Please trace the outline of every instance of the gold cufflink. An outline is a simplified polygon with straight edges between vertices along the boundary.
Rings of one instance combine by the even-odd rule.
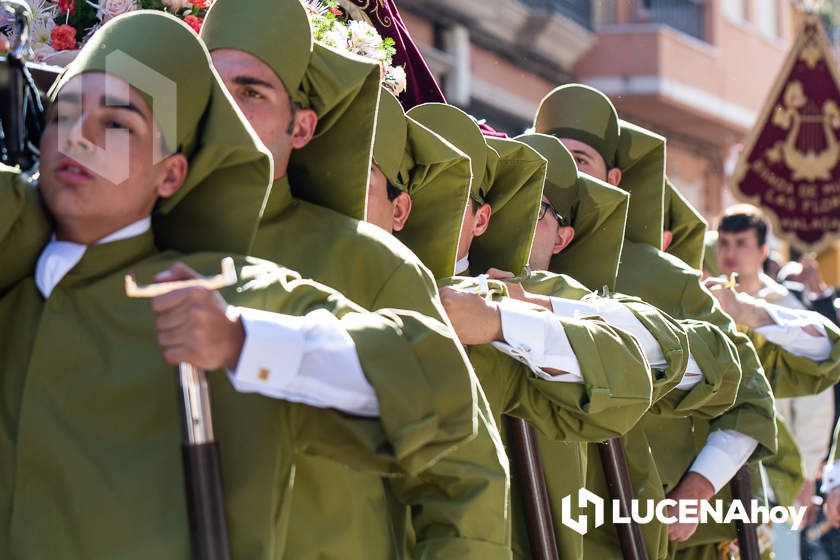
[[[264,381],[268,379],[269,374],[269,370],[265,368],[261,368],[258,373],[258,377],[259,379]]]

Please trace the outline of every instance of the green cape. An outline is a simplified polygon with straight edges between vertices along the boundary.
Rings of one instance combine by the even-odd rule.
[[[707,228],[707,221],[676,188],[666,176],[666,184],[663,222],[665,231],[671,231],[673,235],[672,242],[666,252],[673,254],[691,266],[698,269],[702,267],[705,247],[704,240]]]
[[[620,134],[616,160],[617,165],[622,171],[620,187],[631,194],[628,216],[626,238],[632,241],[649,244],[657,248],[662,248],[663,217],[665,181],[665,138],[659,135],[620,119]]]
[[[257,224],[255,219],[261,212],[272,175],[271,160],[262,144],[244,120],[212,67],[207,51],[189,27],[177,18],[157,11],[136,11],[111,20],[95,33],[72,63],[61,74],[48,94],[52,102],[72,77],[85,72],[106,72],[124,80],[140,91],[155,110],[168,147],[184,154],[189,159],[189,173],[183,185],[171,198],[160,200],[153,215],[155,241],[158,248],[172,248],[187,252],[206,250],[246,253],[252,241]],[[177,86],[174,108],[166,105],[172,99],[160,95],[153,106],[148,88],[150,83],[149,68]],[[162,121],[167,117],[176,118],[176,134]],[[154,29],[154,41],[149,40],[149,29]]]
[[[437,278],[451,276],[454,272],[457,248],[472,178],[469,157],[448,142],[413,119],[407,116],[396,98],[383,88],[380,98],[373,155],[374,161],[392,185],[411,196],[412,210],[404,228],[394,235],[412,250]]]
[[[620,190],[585,174],[578,173],[572,155],[557,138],[542,134],[526,134],[516,138],[532,147],[548,160],[548,165],[544,193],[554,207],[576,231],[571,244],[551,259],[549,267],[550,272],[569,274],[592,290],[598,290],[605,285],[614,290],[625,229],[629,196]]]
[[[207,14],[201,34],[209,50],[228,48],[242,50],[260,59],[273,69],[295,102],[316,112],[318,123],[313,139],[303,148],[292,152],[288,172],[294,194],[303,199],[361,220],[365,217],[366,197],[375,118],[380,86],[380,68],[373,61],[333,50],[314,41],[306,11],[299,0],[217,0]]]

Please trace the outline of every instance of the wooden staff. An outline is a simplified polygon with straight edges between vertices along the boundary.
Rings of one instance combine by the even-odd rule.
[[[746,523],[740,520],[736,520],[735,524],[739,550],[739,555],[741,560],[760,560],[760,550],[757,532],[757,526],[753,523]],[[730,483],[730,487],[733,500],[739,500],[751,517],[752,513],[752,498],[753,498],[748,467],[744,465],[738,471]]]
[[[532,556],[536,560],[559,560],[559,556],[545,478],[534,428],[524,420],[507,416],[506,420],[508,428],[510,446],[518,475],[517,480],[522,494],[529,540]]]
[[[179,397],[183,402],[182,416],[185,441],[182,445],[183,464],[186,488],[189,521],[194,558],[201,560],[230,560],[230,549],[225,512],[219,447],[214,437],[211,410],[211,404],[206,372],[189,364],[181,363],[179,367]],[[227,258],[222,261],[222,273],[211,278],[201,278],[138,286],[132,276],[128,275],[125,280],[126,293],[129,297],[150,298],[188,287],[200,286],[210,290],[220,289],[236,283],[236,274],[233,259]]]
[[[619,438],[614,438],[598,444],[599,451],[611,499],[618,504],[619,511],[623,517],[630,519],[631,515],[631,503],[634,498],[634,492],[629,474],[629,469],[623,444]],[[641,531],[637,522],[632,519],[628,523],[615,524],[624,560],[648,560],[648,555]]]

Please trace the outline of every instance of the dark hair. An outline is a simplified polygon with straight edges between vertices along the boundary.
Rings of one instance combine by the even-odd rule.
[[[737,233],[754,230],[756,235],[759,246],[765,245],[767,241],[768,222],[759,209],[748,205],[739,205],[728,210],[720,220],[718,227],[718,232]]]
[[[286,130],[286,134],[291,135],[294,131],[295,121],[295,117],[298,111],[302,108],[300,104],[292,99],[291,94],[288,94],[288,97],[290,105],[291,117],[288,125]]]
[[[469,200],[472,213],[474,214],[481,208],[482,204],[471,197],[470,196]]]
[[[387,197],[390,202],[393,202],[403,191],[393,185],[389,179],[387,182],[386,189],[387,187]]]

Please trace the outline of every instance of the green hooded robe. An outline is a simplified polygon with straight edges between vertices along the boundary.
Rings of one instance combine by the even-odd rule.
[[[187,155],[191,171],[176,195],[157,204],[151,231],[128,239],[88,247],[80,262],[64,277],[45,301],[36,287],[32,269],[15,275],[25,276],[7,287],[0,298],[0,316],[8,326],[0,339],[0,368],[4,371],[0,403],[0,556],[82,558],[188,558],[189,540],[181,463],[181,414],[171,367],[164,362],[157,344],[150,302],[125,297],[124,276],[131,271],[144,283],[179,260],[203,274],[211,273],[226,253],[247,250],[271,175],[270,159],[231,102],[193,31],[173,16],[141,11],[114,19],[97,32],[51,90],[52,99],[70,78],[82,72],[106,70],[106,56],[119,50],[175,82],[191,84],[178,90],[177,137],[166,140]],[[386,311],[370,314],[332,291],[267,262],[239,260],[240,285],[221,291],[232,304],[298,315],[323,307],[339,317],[354,341],[362,367],[379,400],[380,418],[367,419],[235,391],[223,373],[210,373],[215,431],[219,440],[232,551],[234,558],[281,558],[284,552],[296,453],[324,454],[351,467],[386,474],[416,473],[448,449],[474,436],[475,408],[469,401],[439,409],[432,374],[462,356],[445,324],[412,312]],[[33,206],[20,204],[0,236],[0,255],[7,256],[33,244],[20,240],[49,239],[46,217],[33,215]],[[5,172],[0,180],[0,200],[38,201],[37,186]],[[223,200],[235,176],[237,205],[222,212],[210,201]],[[134,66],[107,63],[107,71],[132,85]],[[411,380],[392,376],[396,367]],[[196,253],[218,247],[225,253]],[[439,348],[434,354],[426,353],[429,344]],[[158,40],[148,42],[150,30]]]
[[[759,444],[751,459],[755,461],[776,451],[776,434],[772,394],[754,350],[747,337],[737,332],[734,324],[700,282],[700,273],[677,258],[660,251],[664,225],[665,139],[619,119],[611,102],[597,90],[577,84],[558,87],[542,100],[535,121],[535,129],[562,138],[573,138],[590,144],[603,156],[608,168],[617,167],[622,171],[622,187],[631,194],[627,231],[616,286],[618,291],[636,296],[678,319],[690,319],[712,324],[725,333],[735,344],[742,374],[735,403],[730,410],[713,418],[691,415],[681,418],[668,418],[652,415],[645,418],[644,425],[665,490],[670,491],[680,480],[705,442],[711,429],[732,429],[755,438]],[[735,528],[709,524],[699,528],[688,544],[680,543],[678,548],[704,543],[713,543],[728,539]],[[728,488],[723,488],[718,497],[728,496]]]
[[[489,346],[470,347],[469,353],[498,421],[505,414],[526,419],[538,429],[541,448],[551,450],[552,459],[543,458],[547,484],[550,492],[559,547],[564,556],[577,557],[581,550],[581,537],[561,525],[559,507],[563,496],[583,486],[585,473],[585,446],[578,442],[597,441],[621,435],[636,423],[649,404],[651,385],[649,374],[642,375],[635,369],[640,360],[638,345],[629,335],[594,318],[558,319],[562,322],[585,376],[585,385],[552,382],[538,378],[529,370]],[[515,142],[508,140],[484,140],[470,118],[455,108],[429,103],[411,110],[409,114],[444,136],[470,155],[474,170],[472,197],[479,204],[489,202],[493,212],[487,232],[474,240],[470,253],[470,263],[480,263],[473,270],[483,270],[489,267],[518,271],[527,263],[541,193],[514,189],[529,173],[524,163],[529,153]],[[512,488],[513,506],[514,556],[530,557],[518,486],[514,483]],[[677,328],[662,336],[671,336],[669,343],[676,351],[673,357],[677,363],[681,362],[681,331]],[[523,395],[532,394],[548,399],[554,418],[546,418],[532,396],[523,404]],[[602,217],[584,212],[594,229],[614,227],[610,220],[602,221]],[[472,289],[478,286],[474,279],[454,278],[442,282]],[[574,411],[574,422],[558,430],[557,421],[569,422],[570,411]],[[498,296],[507,293],[501,283],[493,292]],[[598,361],[591,349],[596,343],[598,347]],[[626,196],[618,193],[621,203],[626,202]],[[577,258],[573,252],[568,254],[569,259]],[[520,368],[518,376],[511,368]],[[552,168],[549,160],[549,180]]]
[[[311,278],[335,288],[366,309],[407,308],[446,324],[433,279],[419,259],[404,245],[364,219],[376,110],[380,90],[378,65],[369,60],[339,53],[312,40],[307,14],[298,0],[217,0],[209,12],[201,33],[210,50],[235,47],[256,57],[272,68],[295,102],[316,112],[319,120],[312,143],[292,153],[287,176],[274,181],[250,253],[290,267]],[[287,558],[392,559],[403,547],[402,518],[392,523],[389,511],[392,499],[388,482],[369,473],[352,471],[324,458],[299,456]],[[425,352],[452,358],[430,373],[439,377],[431,383],[443,411],[467,405],[476,393],[474,375],[459,344],[431,338]],[[446,162],[430,167],[469,179],[469,167],[449,152]],[[452,516],[437,527],[438,534],[474,538],[468,527],[460,527],[458,517]],[[466,468],[445,480],[450,492],[461,484],[475,486],[475,472]],[[479,437],[491,447],[490,430],[480,420]],[[504,481],[507,474],[497,458],[492,477]],[[443,446],[426,468],[454,449],[450,446]],[[476,538],[476,546],[483,551],[493,547]]]

